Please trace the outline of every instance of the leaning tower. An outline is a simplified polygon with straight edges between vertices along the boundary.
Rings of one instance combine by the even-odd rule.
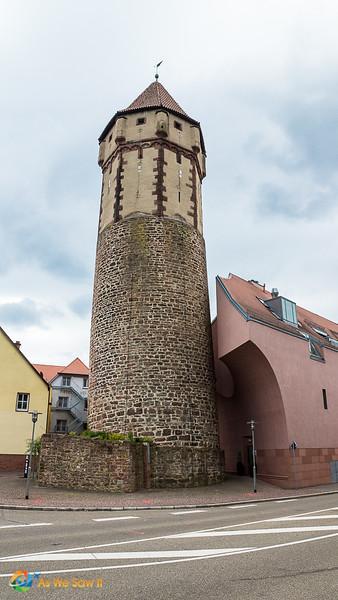
[[[126,109],[116,112],[99,138],[99,164],[102,169],[102,185],[97,247],[91,332],[89,402],[88,426],[92,429],[152,437],[152,481],[154,486],[180,486],[210,483],[220,479],[221,469],[218,440],[205,250],[202,228],[202,209],[201,184],[205,174],[205,149],[200,124],[185,113],[156,78]]]

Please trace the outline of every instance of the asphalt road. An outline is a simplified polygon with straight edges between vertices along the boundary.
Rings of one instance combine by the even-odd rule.
[[[288,501],[276,501],[241,506],[190,510],[158,510],[107,512],[0,511],[0,600],[14,598],[17,591],[10,586],[12,575],[19,570],[31,573],[32,585],[27,591],[27,597],[42,598],[76,598],[134,600],[187,600],[266,599],[271,600],[338,599],[338,496],[334,495]]]

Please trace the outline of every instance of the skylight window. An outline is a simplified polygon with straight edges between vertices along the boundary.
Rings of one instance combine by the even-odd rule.
[[[319,327],[315,326],[312,326],[312,329],[318,334],[324,337],[328,337],[328,336],[327,332]]]
[[[319,359],[323,361],[323,357],[321,352],[320,349],[319,343],[315,342],[313,339],[309,339],[309,349],[310,355],[312,358]]]

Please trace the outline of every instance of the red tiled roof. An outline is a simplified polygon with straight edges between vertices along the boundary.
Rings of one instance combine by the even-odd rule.
[[[42,373],[44,379],[48,382],[49,382],[56,377],[56,376],[61,370],[65,368],[64,366],[51,365],[41,364],[33,364],[33,367],[40,373]]]
[[[89,369],[79,358],[75,358],[70,364],[65,367],[59,372],[63,374],[80,375],[89,375]]]
[[[50,382],[59,374],[82,375],[89,375],[89,369],[79,358],[75,358],[69,365],[65,366],[50,365],[40,364],[33,364],[34,367],[39,373],[42,372],[43,376],[46,381]]]
[[[328,347],[332,348],[327,339],[314,331],[313,326],[325,330],[329,336],[338,340],[338,324],[303,308],[297,305],[297,315],[300,326],[296,328],[277,318],[259,299],[268,300],[272,298],[272,294],[262,286],[252,281],[247,281],[231,273],[228,278],[220,278],[223,284],[226,288],[235,302],[246,312],[249,317],[259,320],[267,324],[297,335],[302,335],[301,332],[307,333],[324,345]]]
[[[160,82],[156,81],[150,84],[127,108],[119,112],[126,112],[136,110],[162,107],[169,110],[179,113],[186,117],[188,116],[185,112],[168,92]]]

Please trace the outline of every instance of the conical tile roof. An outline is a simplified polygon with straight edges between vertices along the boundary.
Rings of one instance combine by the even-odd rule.
[[[117,111],[104,129],[99,138],[100,143],[105,137],[118,118],[127,114],[140,111],[161,108],[168,110],[179,116],[180,115],[190,122],[193,125],[200,127],[199,122],[191,118],[180,106],[159,81],[153,81],[127,108]],[[204,150],[203,142],[202,140],[203,152]]]
[[[153,108],[164,108],[183,115],[183,116],[188,117],[187,113],[182,109],[160,82],[154,81],[126,108],[123,112]]]

